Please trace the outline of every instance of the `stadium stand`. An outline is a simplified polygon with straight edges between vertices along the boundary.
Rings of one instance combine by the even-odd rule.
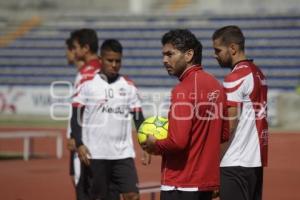
[[[204,46],[203,57],[203,64],[206,70],[217,76],[220,81],[228,71],[219,67],[213,56],[211,37],[214,30],[220,26],[232,24],[238,25],[243,29],[247,39],[246,43],[248,56],[254,59],[267,76],[270,88],[275,89],[293,90],[300,82],[300,16],[229,16],[215,16],[207,17],[192,15],[148,15],[138,17],[131,15],[90,15],[80,16],[72,14],[45,15],[36,27],[31,27],[26,34],[21,35],[0,49],[0,85],[50,85],[51,81],[60,80],[73,81],[76,71],[72,66],[67,66],[65,58],[64,43],[70,32],[79,28],[88,27],[96,29],[101,40],[100,44],[106,38],[115,38],[120,40],[125,48],[124,51],[123,74],[127,74],[140,88],[155,87],[169,88],[178,81],[169,77],[162,66],[162,62],[160,38],[168,30],[174,28],[190,28],[201,40]],[[13,27],[3,16],[0,20],[0,29],[2,34],[5,30],[11,30],[19,28],[15,22]]]

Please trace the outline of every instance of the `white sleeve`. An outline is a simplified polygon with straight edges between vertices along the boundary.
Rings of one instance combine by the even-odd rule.
[[[236,105],[243,102],[250,101],[250,95],[253,89],[254,85],[252,73],[249,73],[249,74],[237,80],[233,81],[224,81],[224,85],[223,83],[227,96],[227,101],[229,105]]]

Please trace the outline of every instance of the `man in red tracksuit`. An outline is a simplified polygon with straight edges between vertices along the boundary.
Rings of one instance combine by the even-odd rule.
[[[168,137],[163,140],[156,140],[153,136],[149,136],[142,147],[150,153],[162,155],[161,200],[211,200],[212,196],[212,191],[219,187],[220,170],[219,166],[220,162],[220,144],[222,140],[226,140],[228,137],[223,117],[226,112],[224,105],[226,98],[222,87],[215,77],[203,71],[201,64],[202,52],[202,46],[195,36],[188,30],[177,29],[170,31],[163,36],[162,41],[163,48],[162,52],[164,65],[169,74],[178,77],[180,82],[172,89],[170,110],[168,115],[169,123]]]

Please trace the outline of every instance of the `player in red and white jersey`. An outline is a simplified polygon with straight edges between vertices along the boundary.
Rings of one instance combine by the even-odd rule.
[[[99,73],[92,79],[83,83],[78,93],[73,101],[72,132],[72,136],[75,138],[79,156],[84,165],[82,165],[82,179],[87,180],[91,183],[90,188],[89,198],[94,199],[114,199],[119,197],[111,197],[112,193],[108,189],[113,185],[113,189],[118,191],[127,200],[139,199],[137,184],[138,180],[133,158],[135,155],[132,138],[132,126],[131,121],[132,115],[137,129],[144,120],[141,107],[141,103],[138,96],[137,89],[132,82],[123,76],[119,75],[119,71],[121,67],[122,47],[120,43],[116,40],[111,39],[104,41],[101,47],[101,52],[102,66],[101,73]],[[78,120],[79,115],[82,115],[82,120]],[[83,121],[81,124],[77,122]]]
[[[76,152],[75,142],[73,138],[72,140],[70,133],[71,134],[70,122],[68,122],[67,133],[67,147],[70,151],[70,175],[72,179],[74,186],[76,186],[78,182],[80,174],[80,162]],[[83,67],[84,63],[83,61],[76,60],[74,50],[73,43],[70,37],[65,41],[66,47],[66,55],[67,61],[69,65],[74,65],[78,71]]]
[[[101,65],[97,55],[98,49],[98,39],[97,35],[95,31],[91,29],[80,29],[72,32],[70,36],[69,42],[72,42],[68,46],[72,47],[69,53],[74,55],[73,61],[74,61],[77,67],[78,72],[75,79],[74,86],[74,93],[73,98],[75,97],[83,83],[91,79],[100,71]],[[71,125],[69,122],[67,133],[67,137],[69,138],[67,143],[68,147],[71,151],[70,169],[74,176],[74,180],[76,187],[76,195],[78,200],[85,199],[85,196],[83,190],[83,183],[79,183],[80,171],[80,161],[78,155],[75,151],[76,150],[75,141],[71,136]]]
[[[267,115],[267,86],[265,77],[259,68],[252,61],[247,59],[245,54],[244,47],[245,39],[242,32],[238,26],[226,26],[215,31],[212,38],[215,52],[215,56],[221,67],[230,67],[232,71],[225,77],[224,86],[227,96],[227,105],[230,119],[229,120],[231,137],[229,142],[224,147],[224,155],[221,162],[221,183],[220,196],[222,200],[262,200],[263,167],[267,165],[268,132]]]
[[[73,42],[75,57],[77,60],[82,61],[85,63],[79,70],[76,77],[74,84],[75,89],[75,93],[77,92],[80,87],[85,81],[93,79],[94,75],[98,73],[99,72],[101,67],[101,63],[99,59],[97,54],[98,52],[98,39],[97,34],[95,30],[89,29],[81,29],[75,31],[71,33],[71,38]]]

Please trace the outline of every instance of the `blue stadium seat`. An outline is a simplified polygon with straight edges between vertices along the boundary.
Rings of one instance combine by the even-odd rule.
[[[111,38],[119,39],[124,47],[124,57],[122,73],[127,75],[136,82],[138,87],[170,87],[178,81],[168,76],[162,64],[160,37],[169,29],[180,28],[190,28],[201,41],[204,47],[203,52],[203,65],[207,71],[215,75],[221,82],[228,70],[220,68],[213,56],[211,37],[214,30],[224,25],[235,24],[242,28],[246,36],[247,55],[259,65],[267,76],[270,88],[291,90],[300,84],[300,16],[220,16],[216,17],[190,16],[146,16],[142,17],[128,16],[67,16],[61,15],[58,20],[50,17],[45,19],[42,25],[34,29],[24,36],[18,39],[6,47],[2,47],[0,53],[0,85],[48,85],[55,80],[66,80],[73,81],[76,71],[74,67],[66,65],[64,42],[70,32],[78,28],[89,27],[97,30],[101,43],[104,39]],[[4,24],[5,20],[1,18]]]

